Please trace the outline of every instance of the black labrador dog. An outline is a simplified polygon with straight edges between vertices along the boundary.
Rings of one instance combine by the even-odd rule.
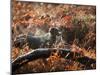
[[[51,47],[56,41],[56,38],[61,35],[60,34],[59,28],[55,27],[53,27],[49,29],[48,33],[44,34],[46,35],[37,36],[28,34],[29,35],[23,36],[25,35],[18,37],[17,38],[14,42],[15,47],[20,47],[20,48],[24,45],[26,44],[24,43],[27,43],[30,49],[31,48],[32,49],[43,48],[47,46]]]

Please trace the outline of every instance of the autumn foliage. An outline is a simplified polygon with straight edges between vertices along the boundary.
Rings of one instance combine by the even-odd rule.
[[[95,6],[81,5],[62,4],[52,4],[48,3],[22,2],[13,0],[11,3],[12,3],[12,25],[11,24],[12,30],[12,45],[14,42],[15,38],[21,34],[28,34],[30,31],[33,35],[37,35],[44,34],[48,31],[50,27],[58,27],[62,29],[64,28],[69,30],[69,32],[64,32],[65,35],[63,35],[63,37],[66,37],[67,39],[67,45],[63,43],[66,43],[63,41],[58,44],[53,45],[52,48],[70,48],[72,52],[74,52],[72,59],[63,58],[60,54],[56,52],[51,54],[49,57],[50,58],[42,59],[38,59],[27,63],[16,71],[16,73],[29,73],[46,72],[65,71],[81,70],[94,69],[96,68],[96,63],[86,65],[79,62],[76,60],[79,58],[86,56],[89,58],[96,60],[96,8]],[[26,45],[21,48],[13,46],[12,47],[12,51],[11,49],[12,55],[12,61],[14,60],[21,55],[22,55],[31,51],[31,50],[28,45]],[[80,54],[79,56],[75,53],[79,53]],[[65,36],[68,35],[71,37],[69,38],[67,38],[69,36]]]

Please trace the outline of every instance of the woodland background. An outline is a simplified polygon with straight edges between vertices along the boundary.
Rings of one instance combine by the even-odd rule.
[[[79,43],[79,41],[75,39],[74,40],[69,46],[73,52],[81,54],[81,56],[86,56],[89,58],[96,60],[96,8],[95,6],[81,5],[60,4],[39,3],[25,2],[17,2],[14,0],[12,2],[12,44],[13,42],[13,41],[18,35],[26,33],[24,34],[26,34],[29,32],[35,33],[37,31],[34,29],[39,28],[40,28],[46,32],[47,32],[48,28],[53,27],[58,27],[62,26],[67,27],[73,30],[77,25],[79,25],[77,26],[84,28],[84,31],[82,32],[87,32],[83,35],[86,36],[82,39],[82,43]],[[25,73],[38,72],[46,72],[63,71],[78,70],[95,69],[96,67],[96,63],[90,64],[91,67],[87,67],[87,65],[82,64],[79,62],[69,59],[67,59],[60,57],[60,55],[56,52],[57,53],[53,53],[48,59],[47,57],[47,64],[44,63],[43,59],[38,59],[34,61],[29,62],[15,72],[18,73]],[[30,52],[30,50],[27,45],[26,47],[23,48],[23,49],[12,47],[12,61],[17,58],[17,57],[26,53]],[[66,47],[61,43],[59,46],[63,48],[64,47]],[[77,56],[75,56],[71,59],[77,59]],[[80,32],[80,28],[79,28],[78,32]],[[85,28],[84,27],[85,25]]]

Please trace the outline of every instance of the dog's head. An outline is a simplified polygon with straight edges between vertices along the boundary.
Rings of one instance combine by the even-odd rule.
[[[53,27],[49,29],[49,32],[53,35],[57,36],[61,35],[61,33],[59,29],[60,28],[54,27]]]

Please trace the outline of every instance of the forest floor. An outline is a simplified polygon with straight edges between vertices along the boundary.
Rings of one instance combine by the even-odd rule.
[[[82,56],[85,56],[96,61],[96,8],[95,6],[81,5],[62,4],[56,4],[44,3],[26,2],[21,2],[19,1],[17,2],[14,0],[12,2],[12,26],[11,24],[12,30],[12,45],[13,43],[15,38],[21,34],[28,34],[26,33],[31,32],[34,34],[41,35],[39,34],[44,34],[44,32],[48,32],[48,29],[51,27],[59,27],[63,26],[63,27],[67,28],[67,27],[73,30],[77,25],[81,25],[78,27],[84,27],[85,24],[86,28],[85,29],[88,29],[88,32],[85,32],[87,33],[82,35],[86,36],[82,39],[82,44],[81,42],[80,44],[78,40],[76,40],[77,38],[74,39],[71,44],[69,42],[68,45],[70,47],[67,47],[62,43],[61,42],[55,46],[51,47],[66,48],[70,48],[72,52],[78,53]],[[47,63],[45,63],[43,59],[39,59],[31,61],[27,63],[15,72],[18,73],[30,73],[47,72],[65,71],[85,70],[92,69],[96,69],[96,62],[91,64],[90,63],[88,68],[86,63],[85,65],[81,63],[74,60],[63,58],[56,52],[52,54],[47,58],[46,59]],[[28,46],[25,46],[25,47],[21,49],[13,46],[11,52],[12,50],[12,61],[14,60],[21,55],[25,54],[31,51]],[[77,55],[73,55],[75,56],[71,59],[77,59]],[[83,60],[86,61],[87,61],[88,64],[88,60]],[[78,33],[81,35],[82,31],[81,33]],[[86,31],[87,30],[85,30],[82,32]],[[40,32],[39,30],[40,28]],[[79,30],[78,32],[80,32]],[[72,35],[71,37],[73,37]]]

